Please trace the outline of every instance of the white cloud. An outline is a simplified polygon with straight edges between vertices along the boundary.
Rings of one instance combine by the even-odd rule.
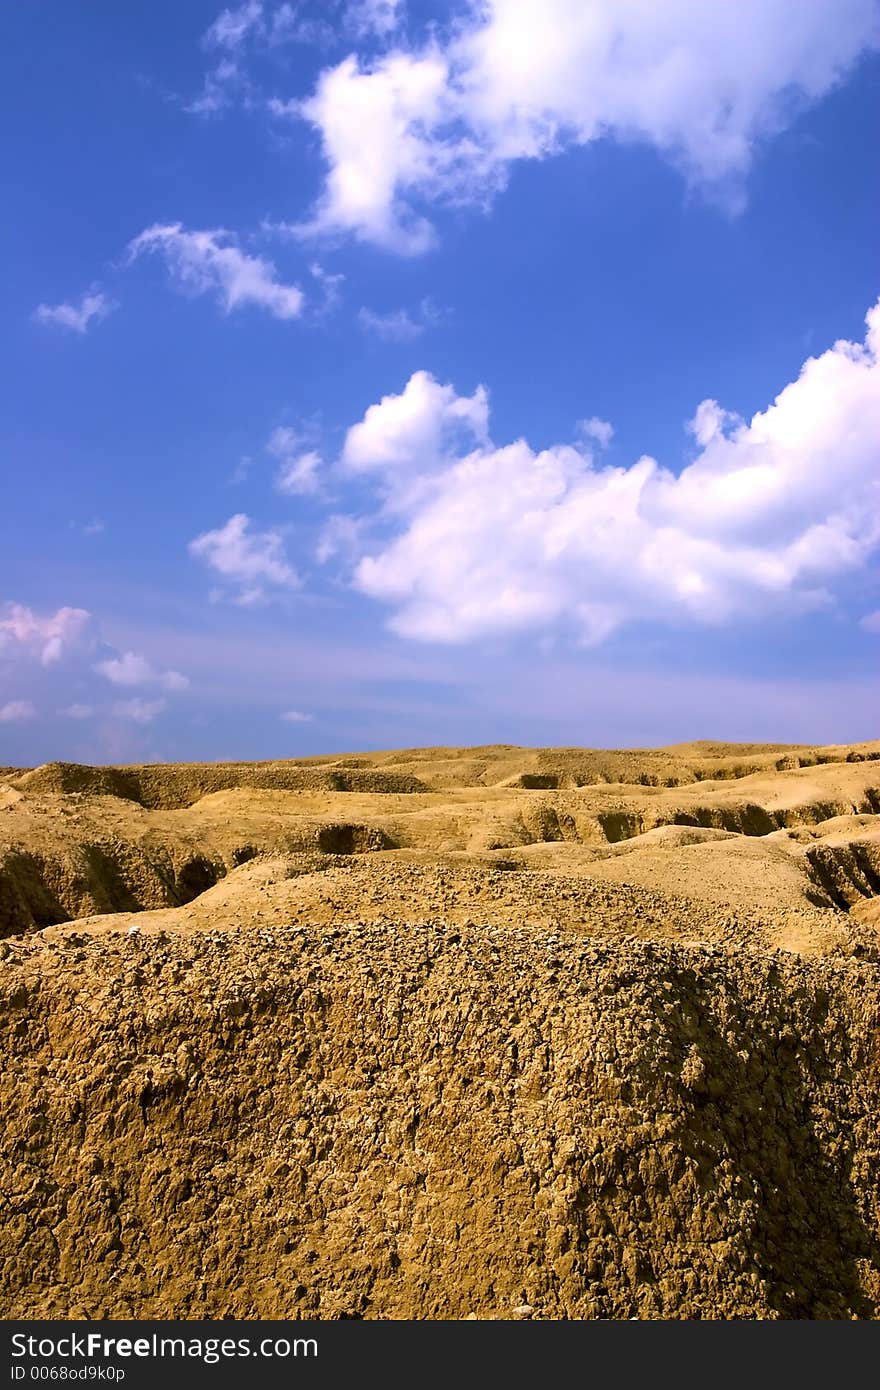
[[[687,422],[686,427],[700,446],[705,447],[714,439],[722,437],[728,431],[742,424],[741,417],[724,409],[713,399],[706,399],[700,403],[693,417]]]
[[[585,642],[600,641],[623,623],[639,620],[710,623],[753,618],[772,611],[799,612],[830,602],[829,583],[864,564],[880,541],[880,476],[877,469],[877,441],[880,437],[880,302],[867,315],[868,331],[864,346],[842,341],[807,363],[771,406],[746,423],[706,401],[695,415],[700,454],[677,476],[646,456],[627,468],[597,466],[589,455],[562,444],[536,453],[523,439],[499,448],[488,439],[485,391],[463,398],[422,371],[411,378],[402,395],[385,397],[348,434],[342,459],[349,467],[376,472],[385,544],[362,553],[353,570],[357,588],[393,606],[392,627],[404,636],[456,643],[503,632],[569,627]]]
[[[32,703],[24,700],[14,700],[0,706],[0,723],[8,723],[28,720],[35,717],[36,711]]]
[[[607,448],[612,440],[614,432],[613,426],[609,422],[594,416],[580,421],[578,427],[583,437],[594,441],[602,448]]]
[[[83,295],[78,305],[66,302],[53,306],[41,303],[34,312],[34,319],[41,323],[59,326],[84,335],[92,322],[99,322],[106,318],[118,305],[103,292],[94,287]]]
[[[328,170],[324,192],[303,233],[344,231],[408,254],[421,252],[433,243],[433,229],[417,205],[426,201],[461,200],[484,204],[503,183],[514,160],[540,158],[604,137],[649,143],[680,168],[686,178],[734,206],[741,202],[743,180],[760,141],[782,128],[800,108],[826,94],[860,55],[880,42],[875,0],[741,0],[736,4],[703,4],[683,0],[546,0],[540,5],[514,0],[474,0],[465,19],[452,25],[452,38],[411,52],[399,47],[369,63],[352,54],[320,75],[314,94],[304,102],[280,104],[278,114],[303,115],[320,134]]]
[[[95,664],[94,670],[113,684],[125,686],[155,685],[170,691],[177,691],[187,688],[189,684],[188,678],[177,671],[171,670],[161,671],[154,668],[143,656],[129,650],[120,656],[104,660]]]
[[[88,719],[92,717],[94,713],[94,708],[90,705],[79,703],[75,703],[58,710],[59,715],[80,721]]]
[[[282,713],[279,718],[283,721],[291,723],[306,723],[313,722],[314,716],[308,713],[304,713],[294,709],[292,709]]]
[[[343,462],[354,471],[401,472],[415,477],[445,462],[451,444],[464,438],[474,443],[486,441],[488,426],[488,398],[484,388],[478,387],[471,397],[458,397],[452,386],[439,384],[427,371],[417,371],[409,380],[402,394],[387,396],[367,410],[363,420],[348,430],[343,451]]]
[[[234,515],[221,527],[198,536],[188,544],[190,553],[228,580],[241,587],[234,601],[246,605],[257,601],[264,596],[266,586],[289,589],[299,587],[299,578],[286,559],[282,536],[275,530],[252,531],[250,520],[244,513]]]
[[[37,657],[45,668],[59,661],[66,652],[80,641],[92,617],[87,610],[70,607],[61,607],[53,614],[41,616],[26,606],[10,602],[0,606],[0,654],[9,649],[16,649]]]
[[[21,604],[10,602],[0,606],[0,664],[9,685],[13,678],[22,695],[31,696],[39,707],[54,710],[63,718],[82,721],[93,717],[102,707],[103,680],[123,689],[143,687],[169,693],[184,690],[190,682],[177,671],[154,668],[142,655],[130,650],[121,652],[101,639],[98,625],[87,610],[65,606],[45,615]],[[165,702],[136,701],[119,705],[122,717],[144,722],[151,709],[165,708]],[[30,717],[33,711],[30,699],[21,699],[6,706],[5,720]]]
[[[148,701],[141,698],[134,698],[116,702],[112,707],[113,716],[142,724],[149,724],[167,708],[167,702],[163,699]]]
[[[860,621],[860,626],[866,631],[873,634],[880,634],[880,610],[877,610],[862,617]]]
[[[423,132],[441,127],[447,103],[448,68],[444,57],[432,52],[420,58],[393,52],[372,71],[362,71],[354,55],[322,74],[313,97],[277,113],[301,115],[320,130],[325,156],[330,167],[324,192],[312,219],[297,229],[302,235],[343,230],[354,232],[360,239],[386,245],[406,254],[418,254],[434,242],[432,225],[406,203],[411,191],[437,189],[446,181],[451,181],[457,146]]]
[[[164,258],[170,275],[182,291],[193,294],[212,293],[227,313],[246,305],[257,305],[283,321],[297,318],[302,310],[304,295],[298,287],[280,283],[274,263],[262,257],[248,255],[237,247],[230,233],[221,229],[206,231],[186,231],[179,223],[149,227],[131,242],[128,249],[129,262],[146,253],[160,253]]]

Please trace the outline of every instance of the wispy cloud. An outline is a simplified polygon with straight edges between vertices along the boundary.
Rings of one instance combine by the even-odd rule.
[[[594,416],[578,422],[578,429],[581,436],[596,443],[602,448],[607,448],[611,442],[614,432],[612,424],[598,417]]]
[[[342,286],[345,280],[344,274],[328,272],[319,262],[312,262],[309,266],[309,272],[315,281],[322,294],[322,300],[313,310],[313,316],[324,319],[334,312],[340,303],[342,292]]]
[[[260,0],[250,0],[238,7],[224,9],[211,24],[203,36],[202,43],[205,48],[221,48],[233,51],[240,49],[244,42],[263,22],[263,6]]]
[[[365,306],[360,309],[357,316],[360,327],[366,332],[384,341],[400,343],[410,342],[421,336],[427,328],[434,326],[443,320],[444,314],[429,298],[423,298],[414,314],[405,308],[384,312],[377,312]]]
[[[267,452],[279,461],[274,484],[278,491],[288,495],[313,494],[318,488],[322,459],[320,453],[313,449],[303,449],[304,435],[292,428],[283,426],[275,429],[270,436],[266,446]]]
[[[58,710],[58,715],[78,721],[83,721],[93,717],[95,713],[94,706],[81,703],[74,703]]]
[[[405,9],[404,0],[349,0],[344,13],[344,19],[347,27],[359,36],[375,35],[383,39],[389,38],[401,25],[404,17]]]
[[[36,711],[31,701],[21,700],[12,700],[0,706],[0,723],[9,723],[30,720],[36,716]]]
[[[253,466],[254,461],[252,457],[248,455],[242,455],[228,480],[230,485],[238,485],[246,481]]]
[[[112,712],[115,717],[144,725],[153,722],[167,707],[167,701],[160,699],[150,701],[137,697],[130,699],[113,703]]]
[[[294,569],[287,563],[283,539],[278,531],[270,529],[265,531],[253,530],[249,516],[241,513],[233,515],[222,527],[201,534],[189,543],[189,553],[239,588],[233,600],[240,605],[255,603],[264,597],[267,588],[287,590],[299,587],[300,580]]]
[[[206,117],[215,116],[229,108],[238,97],[247,101],[250,90],[250,82],[237,63],[229,58],[224,58],[212,69],[205,73],[201,93],[184,103],[184,110],[191,114]]]
[[[285,722],[299,724],[314,722],[314,717],[312,714],[299,711],[294,709],[291,709],[284,712],[280,715],[280,719]]]
[[[118,305],[102,291],[95,287],[83,294],[78,304],[65,302],[52,306],[42,303],[36,309],[33,316],[36,321],[44,324],[57,326],[85,336],[90,325],[104,320]]]
[[[124,686],[158,686],[169,691],[178,691],[188,688],[189,679],[176,670],[158,670],[143,656],[132,651],[128,651],[119,656],[103,660],[95,664],[95,671],[113,684]]]
[[[202,36],[202,49],[216,57],[215,65],[205,73],[201,93],[184,103],[184,109],[191,114],[204,117],[216,116],[238,103],[247,108],[265,107],[266,100],[249,75],[248,62],[255,55],[269,53],[291,43],[308,44],[326,44],[335,38],[333,27],[324,20],[303,15],[300,6],[285,0],[281,4],[262,3],[258,0],[248,0],[243,5],[223,9]]]
[[[226,313],[250,305],[262,308],[278,319],[287,320],[298,318],[302,312],[304,297],[299,287],[280,282],[275,264],[262,257],[249,255],[240,249],[231,233],[222,229],[202,231],[186,231],[180,223],[150,227],[133,239],[128,248],[129,264],[143,254],[159,254],[164,260],[172,280],[182,292],[194,295],[211,293]]]

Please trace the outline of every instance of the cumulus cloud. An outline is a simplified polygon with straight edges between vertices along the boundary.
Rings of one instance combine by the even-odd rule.
[[[471,397],[459,397],[452,386],[439,384],[428,372],[421,370],[413,374],[400,395],[389,395],[368,408],[363,420],[348,430],[343,448],[343,462],[354,472],[399,473],[402,482],[406,475],[414,477],[446,464],[456,441],[466,440],[480,442],[488,439],[488,395],[480,385]]]
[[[83,295],[78,304],[65,302],[52,306],[42,303],[34,310],[34,319],[40,323],[58,326],[83,335],[88,331],[90,324],[100,322],[119,306],[102,291],[94,287]]]
[[[278,104],[278,113],[307,119],[319,133],[328,170],[324,191],[302,234],[342,231],[411,255],[433,244],[433,228],[419,205],[448,200],[484,203],[504,184],[513,161],[543,158],[604,136],[649,143],[678,166],[688,180],[735,206],[741,201],[743,181],[759,143],[782,128],[799,109],[825,95],[863,52],[880,44],[875,0],[741,0],[735,5],[698,4],[691,0],[545,0],[539,7],[516,0],[473,0],[464,18],[455,20],[450,38],[411,51],[400,45],[371,61],[352,55],[322,73],[310,99]]]
[[[267,587],[289,589],[299,587],[299,578],[287,561],[282,536],[276,530],[254,531],[247,515],[240,513],[232,516],[223,526],[198,536],[189,543],[190,554],[201,560],[225,579],[239,587],[234,601],[245,606],[264,597]]]
[[[153,666],[144,656],[132,650],[120,651],[101,639],[98,623],[87,610],[66,606],[44,615],[23,604],[8,602],[0,606],[0,665],[22,693],[33,697],[41,709],[54,710],[59,718],[82,721],[107,711],[105,681],[118,688],[145,688],[170,693],[183,691],[190,683],[179,671]],[[112,712],[136,722],[147,722],[166,702],[134,701],[108,707]],[[30,699],[20,699],[7,705],[6,720],[30,718],[34,710]]]
[[[24,721],[35,717],[36,711],[32,703],[25,700],[13,700],[0,705],[0,723],[8,723]]]
[[[486,392],[462,397],[424,372],[414,374],[400,395],[384,397],[348,432],[342,457],[346,467],[374,474],[380,493],[384,542],[361,552],[353,570],[356,587],[393,607],[392,628],[407,637],[456,643],[500,633],[568,627],[584,642],[599,642],[624,623],[642,620],[716,624],[775,611],[802,611],[831,602],[833,580],[863,565],[880,542],[880,477],[876,465],[880,432],[880,302],[867,315],[868,330],[864,344],[841,341],[806,364],[769,407],[746,423],[709,400],[699,407],[690,426],[701,451],[678,476],[646,455],[627,468],[599,466],[589,452],[561,444],[536,452],[522,439],[499,447],[489,440]]]
[[[104,660],[95,664],[94,670],[113,684],[125,686],[153,685],[172,691],[186,689],[189,684],[188,678],[175,670],[160,671],[153,667],[145,657],[129,650],[120,656]]]
[[[167,708],[167,701],[160,699],[149,701],[136,697],[131,699],[116,702],[112,707],[112,712],[115,717],[141,724],[149,724]]]
[[[247,255],[236,245],[232,234],[222,229],[203,231],[185,231],[180,223],[152,226],[133,239],[128,248],[129,262],[144,254],[152,253],[162,255],[172,279],[183,292],[195,295],[212,294],[227,313],[247,305],[253,305],[264,309],[279,320],[290,320],[300,316],[305,298],[299,287],[279,282],[276,266],[264,257]]]
[[[312,714],[302,712],[294,709],[291,709],[284,712],[280,715],[280,719],[285,722],[294,723],[306,723],[313,722],[314,718]]]
[[[90,621],[91,615],[87,610],[71,607],[62,607],[52,614],[41,616],[28,607],[11,601],[0,606],[0,654],[14,650],[36,656],[43,667],[48,667],[59,661],[70,649],[79,643]]]

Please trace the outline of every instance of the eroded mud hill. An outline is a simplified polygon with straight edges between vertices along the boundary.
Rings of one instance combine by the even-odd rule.
[[[668,887],[692,881],[699,899],[702,877],[732,879],[730,890],[737,895],[744,840],[759,841],[769,883],[787,858],[790,875],[804,878],[806,898],[817,907],[845,907],[874,892],[879,870],[875,828],[880,802],[879,746],[867,744],[826,749],[770,750],[712,745],[627,753],[529,749],[428,750],[304,762],[97,768],[57,763],[21,773],[0,785],[0,935],[36,930],[84,915],[174,907],[188,903],[230,872],[260,854],[311,855],[316,864],[330,856],[406,850],[430,860],[450,854],[463,863],[488,855],[515,860],[522,868],[560,866],[579,877],[584,867],[604,857],[601,876]],[[707,838],[669,838],[673,826],[716,833],[712,849]],[[628,846],[626,866],[610,853],[608,846]],[[833,822],[835,834],[825,845],[823,828]],[[737,836],[737,844],[723,847],[725,836]]]
[[[598,945],[563,932],[398,924],[172,937],[74,936],[7,950],[2,993],[4,1125],[0,1143],[4,1212],[0,1298],[6,1316],[508,1317],[525,1306],[541,1317],[871,1317],[878,1300],[877,966],[627,942]]]
[[[821,750],[700,745],[648,753],[508,749],[422,750],[285,764],[14,771],[0,788],[0,1192],[0,1315],[11,1317],[214,1317],[875,1318],[880,1310],[880,1093],[880,772],[877,743]]]

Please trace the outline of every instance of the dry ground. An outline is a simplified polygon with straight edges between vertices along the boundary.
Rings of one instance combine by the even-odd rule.
[[[877,1143],[880,914],[880,743],[821,748],[692,744],[662,750],[425,749],[273,763],[91,769],[67,764],[0,770],[0,1023],[2,1058],[0,1316],[545,1317],[876,1317],[880,1291],[880,1147]]]

